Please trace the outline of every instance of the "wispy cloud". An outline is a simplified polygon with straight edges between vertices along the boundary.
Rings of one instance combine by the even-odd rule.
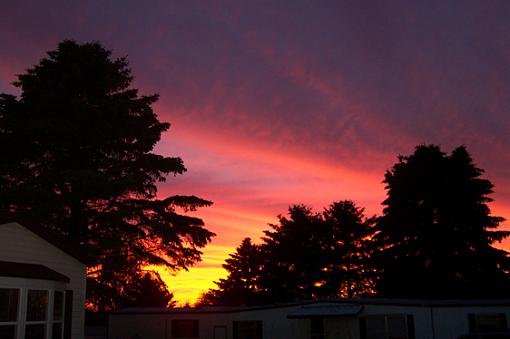
[[[354,199],[370,213],[378,213],[385,193],[381,183],[385,171],[393,165],[398,154],[409,154],[418,143],[440,143],[447,151],[463,143],[496,186],[494,211],[510,219],[510,95],[510,3],[506,1],[433,1],[421,2],[397,1],[376,1],[368,5],[357,2],[313,2],[307,1],[242,3],[235,1],[154,1],[149,4],[127,1],[91,1],[74,4],[62,0],[45,3],[20,1],[3,7],[0,16],[0,91],[17,92],[10,84],[16,74],[33,64],[65,37],[81,41],[100,40],[118,56],[128,55],[135,77],[135,85],[145,93],[159,92],[162,97],[156,108],[161,118],[172,123],[172,130],[165,135],[157,150],[165,154],[182,156],[189,172],[160,185],[160,194],[195,194],[214,201],[214,205],[197,213],[218,236],[205,251],[204,262],[183,275],[167,278],[179,299],[190,298],[189,285],[195,293],[223,274],[220,257],[231,251],[244,236],[259,237],[267,226],[292,203],[308,203],[318,210],[335,199]]]

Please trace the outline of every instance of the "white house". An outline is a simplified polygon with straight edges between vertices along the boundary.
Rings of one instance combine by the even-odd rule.
[[[83,339],[84,333],[85,292],[86,282],[86,266],[67,244],[57,239],[40,226],[24,222],[5,222],[0,224],[0,339]]]
[[[457,339],[464,334],[488,331],[504,331],[507,326],[507,320],[510,315],[510,300],[461,300],[439,301],[388,299],[335,299],[337,300],[317,301],[255,307],[214,307],[169,309],[143,308],[126,309],[112,312],[109,319],[109,339],[165,339],[180,338],[225,339],[413,339]],[[510,338],[507,334],[489,338]]]

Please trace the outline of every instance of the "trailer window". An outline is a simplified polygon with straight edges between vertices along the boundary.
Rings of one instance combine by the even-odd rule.
[[[361,339],[414,339],[414,323],[412,315],[378,315],[376,316],[368,316],[360,319],[361,331]]]
[[[488,313],[486,314],[471,314],[468,316],[470,331],[473,332],[478,332],[495,331],[508,329],[507,328],[506,314],[502,313]]]
[[[233,324],[234,339],[262,339],[262,321],[234,321]]]
[[[13,288],[0,288],[0,338],[12,339],[16,338],[17,322],[18,318],[19,296],[19,289]]]

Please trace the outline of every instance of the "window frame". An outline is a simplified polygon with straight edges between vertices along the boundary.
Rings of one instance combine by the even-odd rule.
[[[384,337],[381,339],[390,339],[390,334],[389,319],[392,317],[400,317],[404,320],[405,328],[404,328],[406,339],[415,339],[414,328],[414,314],[394,313],[396,314],[379,314],[367,315],[360,318],[362,326],[361,331],[361,338],[367,339],[371,339],[368,332],[368,325],[367,320],[371,318],[382,318],[384,321]],[[410,321],[410,317],[412,317],[412,321]]]
[[[237,320],[232,322],[233,328],[233,339],[244,339],[239,337],[239,332],[238,334],[239,328],[239,324],[244,323],[255,323],[256,332],[255,334],[255,338],[258,339],[262,339],[263,337],[263,321],[261,320]]]
[[[64,335],[64,330],[65,308],[65,303],[66,295],[65,290],[56,289],[52,291],[53,295],[51,309],[51,321],[50,325],[52,329],[51,330],[51,337],[49,338],[53,339],[53,327],[56,323],[61,325],[61,334],[59,339],[63,339]],[[55,297],[56,293],[60,293],[62,295],[61,314],[61,318],[60,320],[56,320],[54,319],[55,315]]]
[[[508,330],[507,318],[507,314],[504,312],[480,312],[478,313],[472,313],[468,314],[469,332],[474,333],[472,332],[480,333],[493,331]],[[484,328],[480,329],[479,326],[480,326],[478,318],[481,317],[493,317],[497,319],[498,323],[497,328]]]
[[[21,287],[11,286],[6,286],[0,285],[0,289],[7,289],[16,290],[18,291],[17,302],[17,309],[16,320],[14,321],[0,321],[0,327],[3,326],[14,326],[15,330],[15,338],[19,338],[20,327],[19,323],[22,315],[22,306],[21,302],[22,298],[22,289]]]
[[[18,299],[17,320],[14,322],[0,322],[0,326],[10,326],[14,325],[16,329],[15,339],[25,339],[26,325],[37,325],[41,324],[45,325],[45,339],[53,339],[53,327],[54,295],[56,291],[63,293],[63,308],[65,311],[65,298],[66,300],[65,290],[66,284],[61,282],[36,279],[19,278],[11,277],[0,277],[0,289],[18,289]],[[47,291],[48,295],[48,302],[46,306],[46,316],[45,320],[31,321],[27,320],[28,302],[28,290]],[[55,322],[61,322],[62,330],[59,339],[64,339],[64,331],[65,312],[62,313],[62,319]]]

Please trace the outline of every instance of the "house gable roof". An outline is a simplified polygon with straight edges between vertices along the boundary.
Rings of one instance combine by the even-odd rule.
[[[15,223],[25,228],[38,236],[62,251],[74,258],[80,262],[85,265],[84,255],[74,248],[61,236],[50,231],[43,226],[32,221],[21,218],[9,216],[0,216],[0,228],[4,225],[12,223]]]

